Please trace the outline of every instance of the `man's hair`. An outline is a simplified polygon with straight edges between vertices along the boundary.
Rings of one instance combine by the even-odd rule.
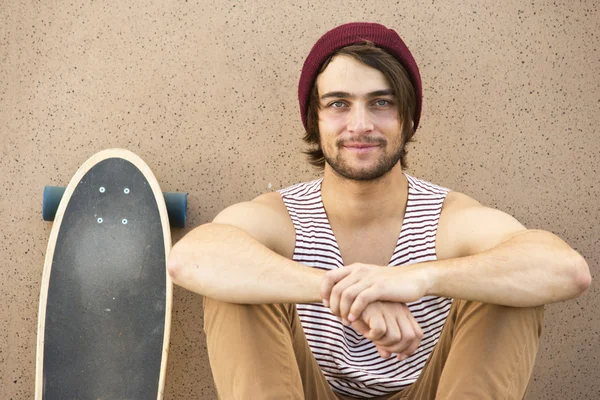
[[[400,160],[402,169],[407,169],[406,154],[406,144],[410,142],[414,133],[413,126],[415,116],[416,104],[415,90],[405,69],[395,57],[385,50],[376,46],[371,42],[365,41],[342,48],[331,55],[322,65],[319,74],[324,71],[334,57],[340,55],[349,56],[364,64],[380,71],[385,77],[391,86],[398,109],[399,119],[402,125],[402,149]],[[318,124],[320,104],[316,78],[309,95],[307,111],[307,129],[303,139],[312,147],[305,151],[311,164],[319,169],[323,169],[325,165],[325,159],[320,144],[320,136]]]

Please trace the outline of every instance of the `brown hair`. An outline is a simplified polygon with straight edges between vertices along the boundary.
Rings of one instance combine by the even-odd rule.
[[[416,106],[416,99],[415,90],[406,71],[397,59],[385,50],[377,47],[371,42],[366,41],[345,47],[332,54],[322,65],[319,74],[324,71],[334,57],[338,55],[346,55],[354,58],[360,62],[376,69],[383,73],[391,86],[398,108],[399,119],[402,123],[402,136],[403,146],[400,161],[402,169],[407,169],[406,154],[406,144],[410,142],[414,133],[412,124],[406,122],[409,121],[414,122]],[[325,159],[320,144],[320,135],[318,125],[320,105],[316,78],[309,95],[307,114],[307,129],[303,140],[313,147],[303,152],[308,155],[309,163],[318,168],[323,169],[325,165]]]

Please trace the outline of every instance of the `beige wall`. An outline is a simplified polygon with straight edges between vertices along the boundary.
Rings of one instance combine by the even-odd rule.
[[[315,2],[258,0],[251,2],[201,1],[31,1],[7,0],[0,2],[0,128],[2,155],[0,162],[0,399],[28,399],[33,395],[37,314],[41,275],[51,224],[41,221],[41,193],[44,185],[65,185],[81,163],[101,148],[124,147],[138,153],[152,168],[165,191],[188,191],[190,227],[209,221],[225,206],[280,187],[316,176],[300,153],[302,128],[298,114],[296,86],[303,59],[316,39],[333,25],[354,20],[374,20],[396,28],[408,44],[421,68],[424,88],[424,108],[421,126],[409,153],[409,173],[468,194],[486,204],[506,210],[529,227],[554,231],[586,257],[596,278],[599,272],[600,116],[600,12],[597,0],[569,1],[345,1]],[[527,399],[591,399],[600,396],[600,293],[595,282],[586,295],[574,301],[548,306],[543,340]],[[215,398],[203,335],[201,297],[176,288],[166,394],[167,399]],[[186,231],[174,231],[175,241]]]

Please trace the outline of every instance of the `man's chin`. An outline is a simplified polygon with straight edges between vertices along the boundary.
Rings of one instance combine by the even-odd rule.
[[[363,167],[361,168],[353,168],[336,166],[332,166],[332,168],[338,176],[349,180],[358,181],[371,181],[379,179],[390,171],[390,169],[383,169],[377,166],[368,168]]]

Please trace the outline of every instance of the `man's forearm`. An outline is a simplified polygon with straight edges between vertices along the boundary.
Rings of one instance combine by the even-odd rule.
[[[516,235],[509,240],[494,248],[483,253],[465,257],[422,264],[431,284],[427,294],[519,307],[540,305],[570,299],[578,296],[589,287],[591,278],[587,264],[581,257],[560,239],[548,232],[540,231],[527,231]]]
[[[191,291],[222,301],[245,304],[268,303],[295,303],[320,301],[319,291],[321,278],[324,272],[290,260],[270,250],[241,229],[228,225],[211,223],[198,227],[187,235],[173,247],[168,262],[168,270],[175,283]]]

